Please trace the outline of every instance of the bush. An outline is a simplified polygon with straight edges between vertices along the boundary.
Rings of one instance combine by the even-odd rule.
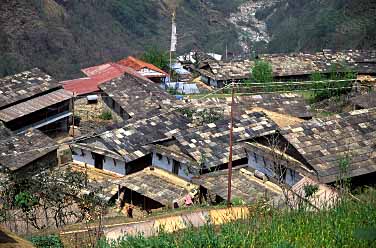
[[[314,101],[319,101],[343,94],[351,91],[350,87],[352,86],[352,80],[356,78],[356,73],[347,68],[343,65],[339,64],[333,64],[330,69],[329,77],[317,72],[312,74],[310,78],[312,82],[313,81],[317,81],[311,87],[314,91]],[[324,80],[332,80],[329,82]],[[319,82],[323,80],[325,82]]]
[[[105,110],[107,111],[103,111],[99,117],[100,119],[105,120],[110,120],[112,119],[112,115],[111,111]]]
[[[62,248],[64,247],[62,242],[59,236],[55,235],[51,235],[47,236],[36,236],[31,238],[30,240],[36,248]]]
[[[148,63],[152,64],[161,69],[168,69],[169,67],[169,53],[167,52],[165,52],[158,48],[155,47],[151,47],[146,50],[146,51],[141,57],[141,59]]]
[[[265,61],[259,60],[257,61],[256,61],[255,65],[252,69],[252,74],[251,79],[256,82],[259,83],[263,83],[272,82],[273,80],[273,72],[271,64]]]

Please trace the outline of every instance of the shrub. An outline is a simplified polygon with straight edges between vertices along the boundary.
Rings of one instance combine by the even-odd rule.
[[[111,111],[106,110],[104,111],[103,111],[99,117],[100,119],[105,120],[110,120],[112,119],[112,115]]]
[[[252,74],[251,79],[256,82],[259,83],[265,83],[273,81],[273,73],[271,64],[265,61],[259,60],[257,61],[256,61],[255,65],[252,69]]]
[[[64,247],[62,241],[61,241],[59,236],[55,235],[50,235],[48,236],[36,236],[31,238],[30,240],[36,248],[62,248]]]

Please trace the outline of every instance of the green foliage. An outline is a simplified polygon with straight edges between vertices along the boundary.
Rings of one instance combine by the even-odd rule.
[[[142,236],[134,237],[125,237],[117,241],[111,242],[101,241],[98,246],[103,248],[144,247],[174,247],[195,248],[214,247],[218,248],[239,247],[304,247],[309,248],[324,247],[328,248],[343,247],[358,247],[362,248],[375,247],[376,243],[374,232],[376,225],[376,212],[374,207],[376,204],[376,191],[372,188],[363,195],[358,196],[362,203],[348,199],[341,201],[338,206],[332,209],[317,212],[300,210],[288,210],[260,207],[255,209],[251,209],[252,216],[246,220],[225,224],[220,227],[208,225],[198,229],[188,229],[175,234],[169,234],[163,233],[159,236],[155,237],[146,238]],[[362,231],[367,229],[367,233]]]
[[[30,239],[30,240],[36,248],[62,248],[64,247],[62,241],[61,241],[59,236],[55,235],[50,235],[48,236],[35,236]]]
[[[304,187],[305,197],[308,198],[314,195],[319,189],[318,185],[305,185]]]
[[[241,198],[237,198],[235,197],[233,198],[232,198],[231,202],[233,206],[240,206],[245,205],[245,203]]]
[[[195,110],[190,108],[180,108],[176,111],[178,111],[188,118],[193,122],[194,122],[199,125],[207,124],[216,122],[224,118],[223,113],[222,111],[215,109],[212,108],[199,110]]]
[[[156,66],[161,69],[163,69],[165,70],[169,68],[169,53],[155,47],[150,47],[145,51],[141,57],[141,59],[147,62]]]
[[[261,9],[256,12],[256,16],[267,22],[269,32],[273,33],[269,48],[270,53],[320,50],[329,48],[338,50],[359,48],[368,49],[374,47],[376,34],[374,12],[376,6],[376,2],[367,0],[351,1],[343,0],[323,1],[289,0],[287,6],[286,1],[281,1],[274,7],[269,7]]]
[[[257,61],[256,61],[255,65],[252,69],[252,74],[251,79],[255,82],[259,83],[263,83],[272,82],[273,80],[273,72],[271,64],[265,61],[259,60]]]
[[[314,90],[314,101],[319,101],[333,97],[337,97],[350,91],[351,91],[352,83],[354,79],[356,79],[357,74],[345,66],[339,63],[340,64],[335,64],[331,65],[328,76],[322,74],[318,72],[313,73],[310,78],[313,81],[315,81],[310,88]]]
[[[38,204],[38,201],[35,196],[33,196],[30,192],[26,191],[25,191],[18,193],[15,197],[15,202],[16,206],[20,208],[25,212],[29,211],[31,208],[37,204]]]
[[[112,112],[108,110],[103,111],[100,115],[99,118],[103,120],[111,120],[112,118]]]

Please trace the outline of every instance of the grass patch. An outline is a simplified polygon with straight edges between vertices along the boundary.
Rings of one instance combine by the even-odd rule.
[[[208,225],[199,229],[190,229],[174,234],[169,234],[163,233],[156,237],[146,238],[141,236],[137,237],[125,237],[115,242],[100,241],[99,247],[106,248],[141,247],[183,247],[187,248],[210,247],[310,247],[376,247],[376,242],[374,232],[376,228],[376,191],[372,189],[359,196],[361,202],[350,200],[344,200],[335,208],[326,211],[314,212],[299,210],[290,211],[286,209],[282,210],[270,208],[257,208],[254,213],[248,220],[231,223],[218,227],[212,225]],[[366,235],[358,235],[365,233],[366,229]]]
[[[106,110],[102,112],[99,116],[100,119],[105,120],[110,120],[112,119],[112,115],[111,111]]]

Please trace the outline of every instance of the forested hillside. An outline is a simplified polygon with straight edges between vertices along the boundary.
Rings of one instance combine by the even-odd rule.
[[[170,6],[171,0],[147,0],[143,1],[127,0],[87,0],[83,1],[69,0],[2,0],[0,6],[0,76],[11,74],[21,70],[38,67],[59,79],[73,78],[80,75],[78,69],[111,60],[116,60],[131,54],[136,55],[143,52],[147,47],[156,46],[167,50],[169,46],[171,13]],[[376,41],[375,1],[369,0],[352,1],[348,0],[272,0],[276,3],[266,8],[266,0],[181,0],[177,2],[178,42],[178,54],[197,47],[210,52],[224,53],[227,44],[229,51],[239,54],[243,51],[239,36],[247,36],[247,32],[230,21],[230,16],[239,15],[238,6],[249,3],[257,3],[257,7],[241,13],[243,15],[255,15],[261,22],[265,22],[270,39],[267,43],[253,41],[252,37],[253,33],[248,34],[250,47],[258,51],[281,52],[305,50],[316,50],[324,48],[375,48]],[[241,19],[241,25],[254,29],[254,22],[245,22]]]
[[[282,1],[272,9],[266,9],[257,13],[261,16],[266,14],[265,11],[275,11],[267,20],[268,30],[272,35],[272,39],[268,47],[270,52],[283,52],[307,50],[309,51],[328,48],[337,49],[365,49],[376,48],[376,1],[370,0],[324,0],[320,1],[314,0],[296,0],[292,1]]]

